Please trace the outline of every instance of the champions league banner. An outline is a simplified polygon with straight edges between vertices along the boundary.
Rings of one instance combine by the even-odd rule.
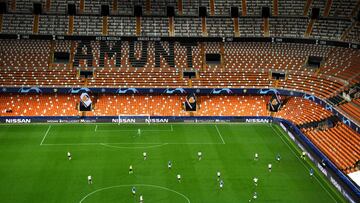
[[[275,94],[276,95],[273,95],[269,102],[269,110],[272,112],[278,112],[281,106],[281,103],[280,96]]]
[[[80,99],[79,110],[82,111],[91,111],[92,109],[92,102],[89,95],[87,94],[89,93],[83,93],[80,95]]]
[[[276,90],[272,90],[267,92],[272,93],[273,93],[273,94],[268,104],[268,107],[269,111],[274,112],[278,112],[280,109],[282,104],[281,99],[281,97],[278,91]]]
[[[197,107],[196,97],[194,93],[187,95],[186,100],[184,103],[185,109],[187,111],[196,111]]]

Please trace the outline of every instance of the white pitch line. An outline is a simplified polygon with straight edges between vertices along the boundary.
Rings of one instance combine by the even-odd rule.
[[[40,144],[40,146],[44,144],[43,143],[47,136],[51,128],[51,125],[50,125],[47,130]]]
[[[156,145],[144,146],[137,147],[135,146],[136,147],[132,146],[131,147],[129,146],[126,147],[122,146],[117,146],[109,144],[104,143],[100,143],[100,145],[111,148],[126,149],[145,149],[154,148],[161,147],[169,144],[167,143],[165,143]]]
[[[98,125],[96,124],[95,128],[95,132],[97,132]]]
[[[218,125],[215,125],[216,131],[217,129],[218,135],[219,135],[221,139],[223,144],[225,144],[225,142],[217,126]]]
[[[280,137],[283,142],[284,143],[285,143],[290,150],[297,158],[302,164],[305,168],[306,170],[310,170],[309,169],[294,151],[293,148],[291,148],[287,142],[285,142],[281,135],[276,130],[272,125],[270,125],[273,131]],[[318,179],[316,176],[314,176],[317,181],[321,186],[329,195],[334,201],[334,202],[338,202],[337,201],[333,196],[323,185]]]
[[[171,123],[171,132],[173,132],[173,125]]]
[[[142,184],[130,184],[128,185],[117,185],[101,188],[94,191],[90,193],[89,193],[80,200],[79,203],[81,203],[90,196],[96,193],[106,190],[113,189],[113,188],[130,187],[128,188],[136,186],[137,187],[150,187],[165,190],[176,194],[182,197],[186,200],[187,203],[190,203],[190,199],[186,196],[183,194],[179,192],[166,187],[156,185]]]
[[[137,130],[98,130],[95,132],[137,132]],[[172,132],[171,128],[170,130],[140,130],[143,132]]]
[[[82,146],[80,145],[87,146],[94,145],[98,145],[101,143],[46,143],[41,145],[42,146]]]
[[[42,146],[82,146],[99,145],[166,145],[164,144],[169,145],[221,145],[224,143],[46,143],[41,145]]]

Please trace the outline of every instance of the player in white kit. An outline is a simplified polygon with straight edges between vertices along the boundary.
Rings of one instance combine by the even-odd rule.
[[[221,180],[220,179],[221,174],[219,170],[217,173],[217,181]]]
[[[254,159],[256,162],[259,158],[258,153],[255,153],[254,158]]]
[[[258,184],[258,178],[256,177],[254,177],[253,180],[255,186],[259,185]]]
[[[170,170],[172,168],[172,164],[171,161],[168,161],[168,169]]]
[[[148,159],[147,158],[147,154],[148,153],[144,152],[143,153],[144,160]]]
[[[202,152],[200,150],[198,153],[198,160],[200,161],[202,158]]]
[[[88,184],[92,184],[92,176],[90,174],[88,177]]]

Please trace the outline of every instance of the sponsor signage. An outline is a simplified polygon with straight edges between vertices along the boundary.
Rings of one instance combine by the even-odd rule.
[[[23,119],[19,118],[15,118],[13,119],[5,119],[5,123],[31,123],[31,119]]]
[[[168,123],[169,121],[169,119],[161,119],[157,118],[155,119],[151,118],[149,119],[145,119],[145,122],[148,123]]]
[[[136,123],[136,119],[130,119],[124,118],[122,119],[112,119],[111,122],[114,123]]]
[[[245,122],[250,123],[269,123],[269,119],[259,119],[261,118],[257,119],[259,118],[256,118],[252,119],[245,119]]]

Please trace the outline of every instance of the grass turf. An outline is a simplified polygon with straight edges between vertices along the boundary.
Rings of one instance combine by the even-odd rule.
[[[0,202],[129,202],[139,202],[139,195],[143,194],[145,202],[178,202],[207,203],[248,202],[256,190],[258,197],[257,202],[346,202],[343,198],[317,170],[314,178],[310,178],[309,169],[312,163],[299,159],[300,153],[278,125],[260,124],[139,124],[91,124],[87,125],[75,124],[56,124],[51,125],[0,125],[0,186]],[[225,187],[220,191],[216,175],[217,170],[221,172]],[[202,151],[204,157],[200,162],[197,158],[197,151]],[[86,180],[88,175],[93,176],[93,184],[89,185]],[[137,192],[136,197],[131,194],[131,186],[136,186]],[[255,187],[252,178],[259,177],[259,185]],[[129,165],[133,166],[135,174],[128,174]],[[182,174],[181,184],[176,180],[176,174]],[[278,152],[282,158],[279,163],[274,159]],[[72,161],[68,160],[66,154],[69,150],[72,154]],[[166,167],[169,160],[173,163],[171,171]],[[270,162],[273,166],[272,173],[266,168]],[[254,161],[254,153],[259,153],[259,161]],[[147,160],[143,159],[142,152],[148,152]],[[137,135],[137,129],[141,129],[141,136]]]

